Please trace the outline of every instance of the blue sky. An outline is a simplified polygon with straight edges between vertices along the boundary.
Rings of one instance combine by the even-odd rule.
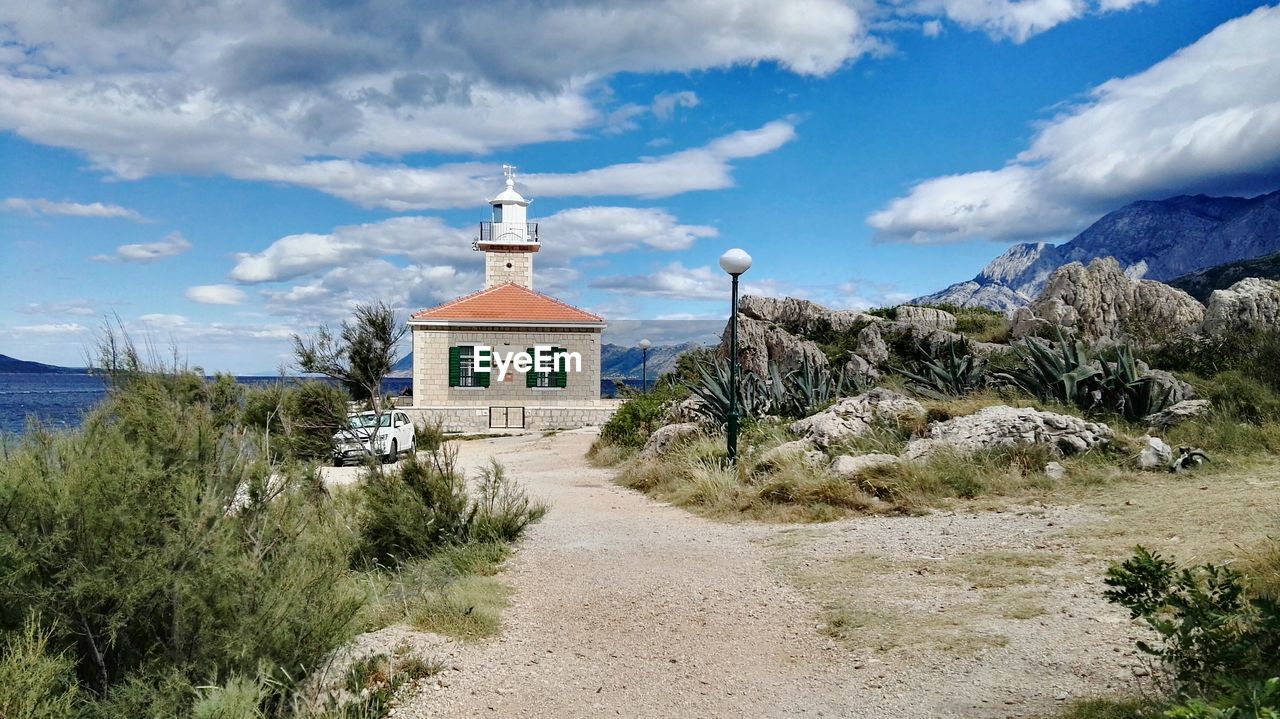
[[[0,10],[0,354],[77,365],[105,315],[116,314],[135,336],[179,348],[193,366],[239,372],[269,370],[288,358],[290,333],[341,320],[355,301],[384,300],[407,313],[479,288],[483,270],[469,240],[501,183],[501,164],[516,164],[545,246],[536,263],[537,288],[617,320],[654,320],[646,331],[674,342],[687,320],[724,318],[728,283],[714,261],[728,247],[741,246],[755,256],[746,291],[804,297],[842,308],[892,304],[970,277],[1011,241],[1067,239],[1102,214],[1132,200],[1185,193],[1250,194],[1280,188],[1280,8],[1233,0],[721,0],[521,3],[383,3],[355,8],[316,2],[203,5],[198,12],[158,3],[36,3]]]

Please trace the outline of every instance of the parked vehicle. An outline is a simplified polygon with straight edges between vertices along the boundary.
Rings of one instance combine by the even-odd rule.
[[[417,451],[414,425],[405,412],[396,410],[387,410],[379,417],[372,411],[356,413],[348,416],[348,425],[333,436],[333,466],[342,466],[346,461],[354,459],[358,460],[371,455],[379,456],[384,461],[395,461],[400,453]]]

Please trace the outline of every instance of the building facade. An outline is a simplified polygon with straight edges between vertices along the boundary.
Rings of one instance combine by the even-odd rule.
[[[602,424],[612,413],[617,403],[601,398],[600,364],[603,318],[534,291],[534,257],[541,247],[536,223],[527,222],[528,201],[516,191],[513,168],[506,167],[506,189],[491,201],[492,220],[483,222],[473,247],[485,255],[485,287],[480,291],[413,314],[409,322],[413,348],[413,410],[422,420],[440,420],[447,431],[482,432],[494,430],[559,429]],[[541,361],[535,366],[520,366],[521,356]]]

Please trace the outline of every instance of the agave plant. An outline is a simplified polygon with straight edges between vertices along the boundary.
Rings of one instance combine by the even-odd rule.
[[[697,368],[698,380],[688,384],[692,394],[701,400],[695,410],[715,426],[721,427],[727,424],[730,410],[731,384],[728,363],[721,361],[699,364]],[[768,411],[770,402],[769,387],[753,372],[740,372],[738,376],[736,397],[738,417],[754,418],[762,416]]]
[[[986,362],[976,357],[967,341],[961,338],[948,341],[943,353],[931,354],[922,347],[918,348],[920,356],[930,358],[919,361],[913,371],[897,367],[891,368],[908,380],[908,387],[918,394],[936,399],[963,396],[983,387],[986,383]]]
[[[996,376],[1045,401],[1058,401],[1088,410],[1098,407],[1101,402],[1102,370],[1090,356],[1087,347],[1081,341],[1067,341],[1059,331],[1058,342],[1052,344],[1030,337],[1012,348],[1023,365],[1019,368]]]
[[[1116,413],[1132,421],[1138,421],[1165,408],[1168,404],[1173,391],[1173,387],[1163,387],[1152,377],[1143,375],[1138,367],[1131,348],[1127,345],[1118,345],[1113,348],[1110,360],[1103,352],[1101,367],[1102,379],[1102,405],[1108,410]]]

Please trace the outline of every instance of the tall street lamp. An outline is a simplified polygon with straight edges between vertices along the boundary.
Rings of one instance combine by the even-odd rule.
[[[649,340],[646,338],[639,341],[639,346],[642,350],[642,393],[647,393],[647,354],[651,344]]]
[[[737,392],[737,310],[739,277],[751,267],[752,259],[744,250],[737,248],[726,251],[718,260],[722,269],[732,277],[732,290],[730,332],[730,377],[729,410],[727,421],[727,448],[729,460],[736,464],[738,423]]]

